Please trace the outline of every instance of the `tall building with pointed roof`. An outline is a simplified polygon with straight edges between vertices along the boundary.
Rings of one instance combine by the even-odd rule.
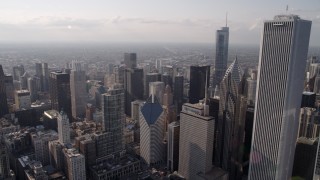
[[[219,30],[217,30],[216,35],[216,44],[215,71],[214,76],[213,87],[220,84],[227,69],[228,58],[228,54],[229,34],[229,27],[225,26],[227,27],[223,27]]]
[[[160,163],[164,161],[164,151],[166,150],[163,144],[164,134],[164,115],[163,110],[159,102],[157,97],[152,94],[147,100],[145,104],[141,107],[140,118],[140,154],[143,160],[149,165],[156,164]]]
[[[217,131],[217,139],[215,159],[216,166],[221,167],[226,170],[229,168],[230,155],[229,152],[232,135],[232,130],[235,119],[236,103],[238,96],[238,91],[240,82],[243,75],[243,72],[239,64],[237,57],[236,57],[232,64],[228,68],[220,84],[220,89],[219,114],[217,126],[218,130]]]

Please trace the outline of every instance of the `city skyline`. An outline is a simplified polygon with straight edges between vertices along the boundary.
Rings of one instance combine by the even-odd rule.
[[[313,21],[313,28],[311,32],[310,42],[310,46],[320,46],[319,42],[320,36],[316,32],[320,31],[320,8],[320,2],[315,0],[311,0],[306,3],[299,0],[290,0],[259,2],[251,2],[247,0],[241,3],[237,3],[230,1],[204,1],[201,3],[194,1],[172,1],[150,2],[145,0],[141,0],[133,2],[127,0],[123,0],[115,2],[93,1],[72,1],[64,2],[31,0],[27,2],[14,1],[4,2],[0,8],[2,15],[0,19],[0,34],[2,34],[0,41],[5,42],[76,42],[176,42],[213,43],[215,40],[215,30],[226,25],[226,13],[228,13],[228,27],[230,27],[230,44],[259,44],[262,24],[264,20],[272,18],[274,14],[298,14],[301,18]],[[288,4],[288,11],[285,10]]]

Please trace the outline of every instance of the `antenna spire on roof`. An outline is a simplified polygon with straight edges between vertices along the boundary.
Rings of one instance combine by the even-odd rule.
[[[228,27],[227,24],[228,12],[226,12],[226,27]]]

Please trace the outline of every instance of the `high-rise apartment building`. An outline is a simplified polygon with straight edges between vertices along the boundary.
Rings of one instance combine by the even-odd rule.
[[[194,103],[198,103],[200,99],[201,100],[205,98],[205,87],[209,87],[210,71],[210,66],[190,66],[190,82],[189,99],[189,103],[193,104]]]
[[[201,179],[201,175],[205,174],[212,169],[213,144],[214,134],[214,118],[209,115],[209,109],[208,105],[201,103],[193,104],[185,103],[182,108],[180,115],[180,124],[179,161],[178,171],[185,179]]]
[[[68,74],[60,72],[52,72],[50,75],[50,93],[51,105],[52,109],[56,110],[60,112],[62,110],[67,114],[70,119],[71,117],[71,101],[70,82],[70,74]]]
[[[264,22],[259,61],[259,68],[255,109],[255,117],[253,131],[252,144],[249,171],[248,175],[250,180],[259,179],[290,179],[292,171],[295,148],[297,138],[299,121],[299,111],[301,103],[301,96],[304,86],[304,75],[308,51],[311,26],[311,21],[304,20],[295,15],[277,15],[273,20],[269,20]]]
[[[73,119],[75,119],[79,117],[82,118],[85,116],[86,100],[87,95],[86,94],[86,76],[85,71],[82,71],[80,63],[73,62],[74,67],[73,68],[71,71],[70,78],[70,85],[71,97],[72,115]]]
[[[123,128],[125,120],[124,105],[124,90],[122,89],[111,89],[106,93],[102,95],[102,106],[103,122],[102,120],[103,130],[105,131],[112,134],[112,138],[111,143],[112,141],[113,152],[118,152],[122,150],[123,150]]]
[[[1,117],[6,114],[9,113],[7,101],[6,89],[5,82],[5,75],[2,68],[2,65],[0,65],[0,117]]]
[[[229,27],[223,27],[219,30],[217,30],[216,35],[216,46],[215,65],[215,71],[214,76],[213,87],[216,87],[216,85],[219,85],[224,75],[226,70],[227,70],[228,54],[229,34]]]

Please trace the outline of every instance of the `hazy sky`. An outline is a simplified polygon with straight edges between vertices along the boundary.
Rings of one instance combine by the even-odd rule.
[[[300,17],[313,21],[311,36],[310,45],[320,46],[320,0],[208,0],[8,0],[0,2],[0,42],[44,42],[48,41],[95,42],[180,42],[211,43],[215,43],[215,31],[220,27],[225,25],[225,15],[228,11],[228,25],[230,28],[230,44],[259,44],[262,24],[263,20],[272,19],[275,14],[286,14],[286,6],[289,5],[289,9],[287,13],[300,15]]]

